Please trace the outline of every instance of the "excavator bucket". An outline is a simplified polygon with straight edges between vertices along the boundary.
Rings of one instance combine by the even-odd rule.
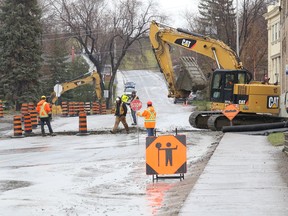
[[[190,91],[196,92],[198,90],[202,90],[208,85],[207,80],[205,76],[193,57],[181,57],[180,60],[180,66],[177,71],[177,73],[175,69],[176,79],[176,85],[177,89],[181,90]]]

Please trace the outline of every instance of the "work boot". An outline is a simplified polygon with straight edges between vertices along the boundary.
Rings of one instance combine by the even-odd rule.
[[[42,133],[42,137],[48,136],[44,133]]]
[[[137,123],[133,123],[130,125],[137,125]]]
[[[55,133],[51,133],[48,135],[52,136],[56,136],[56,134]]]
[[[126,131],[127,134],[129,134],[129,131]]]
[[[110,133],[115,134],[115,132],[111,130],[110,129]]]

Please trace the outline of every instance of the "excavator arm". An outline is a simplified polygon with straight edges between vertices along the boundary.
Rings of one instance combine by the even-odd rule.
[[[60,84],[62,90],[61,90],[60,94],[62,94],[70,90],[77,88],[77,87],[89,84],[93,84],[93,85],[95,88],[96,97],[100,100],[102,99],[102,97],[101,80],[99,74],[95,71],[93,71],[93,72],[87,75],[84,75],[82,76],[64,83]],[[57,101],[58,97],[56,96],[56,92],[54,91],[51,95],[51,99],[50,99],[53,105]]]
[[[161,67],[170,67],[170,63],[166,66],[165,61],[169,61],[170,57],[169,44],[171,44],[188,50],[193,51],[208,57],[215,60],[219,69],[221,68],[228,69],[243,69],[242,63],[235,52],[231,48],[221,41],[205,36],[185,30],[178,28],[176,29],[163,24],[157,23],[156,21],[152,21],[150,28],[150,40],[153,48],[155,52],[156,57]]]
[[[152,21],[150,28],[150,41],[157,61],[162,73],[163,73],[167,82],[169,90],[169,94],[168,96],[177,98],[182,97],[187,97],[191,91],[200,90],[206,87],[207,83],[206,77],[202,73],[195,73],[196,70],[192,71],[189,65],[196,65],[193,62],[191,57],[184,57],[180,58],[183,68],[187,75],[181,75],[182,82],[180,86],[179,85],[178,79],[176,79],[174,68],[172,64],[171,51],[171,45],[201,54],[215,60],[219,69],[221,68],[230,69],[243,69],[242,64],[234,51],[228,46],[221,41],[213,39],[209,37],[194,33],[181,29],[176,29],[163,24],[157,23],[156,21]],[[199,67],[197,71],[201,71]],[[187,87],[190,84],[190,89]],[[187,88],[181,88],[184,86]]]

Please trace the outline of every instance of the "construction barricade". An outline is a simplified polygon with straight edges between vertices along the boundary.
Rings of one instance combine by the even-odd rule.
[[[73,102],[74,106],[74,116],[78,116],[79,114],[79,102]]]
[[[24,115],[28,113],[28,103],[22,103],[21,107],[21,111],[22,119],[24,119]]]
[[[3,118],[4,116],[4,112],[3,103],[0,99],[0,118]]]
[[[29,113],[25,113],[27,114],[24,114],[24,129],[25,135],[28,135],[32,133],[32,129],[31,118]]]
[[[84,109],[84,102],[78,102],[79,113],[86,111]]]
[[[91,103],[89,102],[85,102],[84,109],[84,110],[87,115],[90,115],[91,113]]]
[[[61,103],[62,109],[62,115],[63,117],[67,117],[68,115],[68,103],[67,102],[63,102]]]
[[[15,117],[14,115],[13,123],[14,127],[13,125],[14,129],[14,136],[13,134],[12,138],[22,138],[24,137],[22,133],[22,120],[21,122],[22,116],[20,115],[16,115]]]
[[[102,103],[101,108],[101,114],[107,114],[106,105],[106,103]]]
[[[32,129],[35,128],[33,129],[37,128],[38,122],[38,114],[36,110],[34,109],[35,110],[31,110],[30,113],[32,128]]]
[[[93,102],[92,105],[92,113],[95,114],[100,114],[100,106],[98,102]]]
[[[75,116],[74,103],[75,102],[69,102],[68,105],[68,114],[71,118],[71,116]]]
[[[31,113],[29,112],[35,109],[34,103],[33,102],[29,102],[28,105],[28,112]]]
[[[89,133],[87,131],[87,116],[85,112],[80,112],[79,115],[79,133],[76,134],[79,135],[88,135]]]

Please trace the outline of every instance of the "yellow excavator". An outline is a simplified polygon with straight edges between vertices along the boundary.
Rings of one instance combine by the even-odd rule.
[[[227,105],[232,104],[236,105],[240,112],[233,120],[233,125],[244,125],[280,122],[288,119],[279,117],[280,107],[280,87],[277,83],[275,84],[264,83],[259,81],[252,81],[252,74],[244,68],[240,60],[235,52],[231,48],[221,41],[182,29],[178,28],[176,29],[167,25],[152,21],[150,28],[149,38],[156,58],[161,71],[163,73],[168,84],[169,91],[171,92],[170,96],[177,97],[187,97],[190,91],[183,90],[181,86],[176,86],[175,76],[170,53],[172,45],[194,52],[201,54],[215,60],[218,68],[212,74],[210,90],[211,111],[196,111],[191,114],[189,118],[190,125],[196,128],[217,130],[221,130],[223,126],[229,126],[231,123],[227,117],[221,113]],[[187,83],[192,81],[197,83],[200,76],[196,77],[190,76],[191,79],[185,79]],[[186,63],[183,68],[183,73],[190,74],[190,67],[185,67]]]
[[[52,107],[53,113],[58,113],[62,112],[60,106],[56,106],[55,104],[58,99],[61,95],[62,94],[68,91],[84,85],[90,84],[94,86],[97,99],[101,101],[102,97],[101,79],[100,78],[99,74],[95,70],[90,73],[85,74],[72,80],[60,84],[56,84],[54,88],[54,92],[51,94],[49,102],[52,103]]]

